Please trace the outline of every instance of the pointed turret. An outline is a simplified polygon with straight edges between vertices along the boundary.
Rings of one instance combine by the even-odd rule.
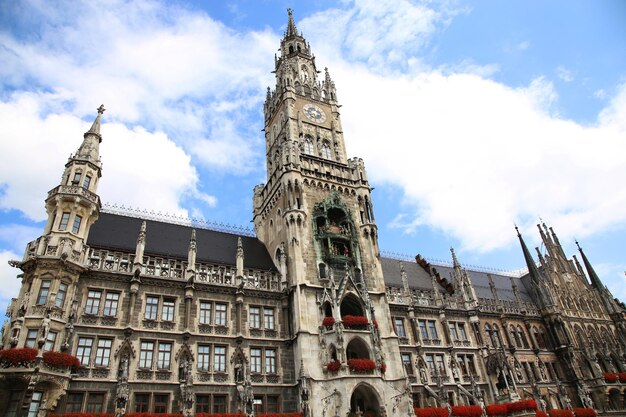
[[[244,252],[241,237],[238,237],[237,245],[236,258],[236,275],[238,280],[243,278],[244,260]]]
[[[603,284],[586,256],[584,252],[580,246],[578,241],[574,241],[580,253],[588,275],[591,282],[592,287],[599,289],[604,288]]]
[[[192,230],[188,251],[188,271],[193,272],[195,272],[196,258],[197,251],[196,236],[196,231],[197,230],[193,229]]]
[[[133,265],[134,272],[141,271],[143,264],[143,258],[146,240],[146,221],[143,221],[141,226],[137,240],[136,247],[135,255]]]
[[[105,110],[104,106],[102,104],[97,110],[98,113],[89,130],[84,133],[84,139],[73,158],[85,160],[95,163],[99,163],[99,145],[102,141],[102,137],[100,133],[101,123],[101,117]]]
[[[541,307],[549,306],[554,304],[551,295],[546,287],[543,279],[525,243],[517,226],[514,226],[519,239],[531,279],[537,293],[537,297]],[[541,233],[541,228],[539,228],[539,229]]]

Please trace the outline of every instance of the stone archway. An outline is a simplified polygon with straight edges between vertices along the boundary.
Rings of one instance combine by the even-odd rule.
[[[350,412],[357,416],[360,414],[355,414],[359,411],[361,412],[360,416],[375,417],[379,417],[383,415],[380,412],[381,409],[378,392],[368,384],[362,383],[355,388],[350,399]]]

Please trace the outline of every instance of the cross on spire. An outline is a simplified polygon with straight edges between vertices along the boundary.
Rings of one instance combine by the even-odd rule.
[[[103,114],[106,109],[105,109],[103,104],[101,104],[97,109],[98,114]]]

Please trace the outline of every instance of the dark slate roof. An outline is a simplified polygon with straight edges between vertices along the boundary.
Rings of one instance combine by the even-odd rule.
[[[235,265],[236,259],[237,239],[241,236],[244,253],[244,267],[248,268],[266,270],[277,270],[264,245],[255,237],[244,236],[204,229],[196,228],[197,260],[201,262]],[[88,246],[131,252],[135,251],[138,236],[143,219],[108,213],[101,213],[99,219],[90,229],[88,241]],[[150,220],[146,220],[146,241],[145,254],[183,259],[187,259],[192,227]]]
[[[515,301],[515,296],[512,288],[511,277],[498,274],[471,270],[466,268],[477,294],[479,298],[493,299],[493,295],[490,289],[488,275],[491,275],[494,282],[499,299],[503,301]],[[413,289],[426,290],[433,290],[430,276],[424,269],[415,262],[407,261],[403,261],[403,265],[408,279],[409,287]],[[400,261],[395,259],[381,257],[381,263],[386,285],[397,287],[402,287],[400,268]],[[526,286],[521,278],[512,277],[517,286],[521,301],[526,302],[533,302],[528,291]],[[447,279],[449,283],[454,283],[453,274],[453,267],[434,264],[433,266],[439,273],[441,277]],[[444,291],[442,287],[438,287],[442,291]]]

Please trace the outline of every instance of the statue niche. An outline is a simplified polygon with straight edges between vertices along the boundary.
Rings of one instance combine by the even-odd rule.
[[[329,198],[315,206],[314,213],[314,225],[316,236],[320,246],[322,259],[329,265],[333,267],[349,265],[355,265],[357,244],[355,228],[349,212],[341,200],[338,193],[333,193]]]

